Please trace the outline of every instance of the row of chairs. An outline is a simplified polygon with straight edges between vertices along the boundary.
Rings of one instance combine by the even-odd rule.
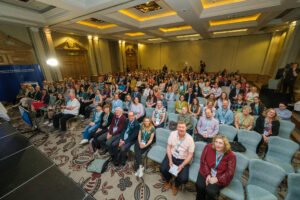
[[[226,196],[232,199],[239,199],[243,200],[245,196],[244,193],[244,189],[241,180],[242,175],[249,163],[249,171],[250,173],[246,188],[247,199],[277,199],[276,194],[277,188],[288,173],[288,189],[289,191],[286,199],[294,199],[300,195],[300,190],[295,186],[299,186],[300,173],[296,175],[293,173],[289,172],[283,167],[282,163],[290,163],[295,151],[290,149],[292,145],[299,149],[298,144],[292,143],[287,143],[284,145],[280,141],[289,142],[293,142],[276,136],[269,139],[269,149],[265,158],[265,161],[257,159],[251,159],[240,153],[235,152],[237,163],[234,177],[230,185],[222,189],[221,193]],[[168,138],[171,132],[170,130],[159,128],[156,133],[156,142],[146,155],[146,157],[158,163],[162,163],[163,160],[166,154],[166,150]],[[191,163],[189,171],[189,181],[196,182],[200,166],[200,161],[201,155],[206,143],[202,142],[195,142],[195,150],[194,157]]]

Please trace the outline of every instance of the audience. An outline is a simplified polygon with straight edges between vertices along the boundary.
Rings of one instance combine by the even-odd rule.
[[[134,113],[135,115],[136,120],[140,123],[142,122],[145,114],[143,105],[139,102],[139,98],[138,97],[134,97],[133,102],[131,105],[130,110],[130,111]]]
[[[192,136],[193,132],[193,128],[194,120],[193,116],[189,113],[188,112],[188,108],[184,106],[182,108],[182,113],[178,115],[178,121],[182,121],[185,122],[186,126],[186,132]]]
[[[178,187],[183,184],[187,183],[189,175],[189,164],[193,157],[195,146],[192,136],[186,133],[186,124],[180,120],[177,125],[177,130],[172,132],[171,133],[168,139],[167,150],[167,154],[164,159],[160,166],[160,170],[163,176],[166,181],[164,188],[165,192],[172,186],[173,195],[176,195],[178,191]],[[175,179],[175,184],[172,184],[171,179],[173,175],[169,172],[170,168],[174,168],[177,169],[177,175]]]
[[[230,184],[234,176],[235,171],[236,167],[236,158],[234,153],[230,149],[230,144],[226,136],[220,135],[216,135],[213,139],[212,143],[206,145],[202,153],[200,163],[200,167],[196,183],[197,193],[196,200],[203,200],[207,199],[212,200],[217,200],[219,197],[219,193],[221,189]]]
[[[218,134],[219,128],[219,123],[213,116],[212,110],[209,108],[208,107],[205,111],[205,116],[200,117],[197,124],[197,134],[195,134],[195,141],[203,141],[208,143],[212,142],[212,138],[217,134]]]
[[[221,124],[225,124],[229,125],[233,124],[234,118],[233,113],[229,108],[229,100],[223,100],[222,106],[216,111],[216,113],[215,117],[219,122]]]
[[[152,122],[155,128],[163,128],[164,126],[165,119],[166,115],[166,110],[163,106],[161,101],[158,101],[157,104],[156,108],[153,113],[152,116]]]
[[[233,101],[233,103],[231,107],[232,111],[235,112],[241,112],[243,107],[247,105],[247,104],[243,99],[243,94],[238,94],[237,99]]]
[[[287,105],[286,104],[281,102],[280,104],[279,102],[279,107],[274,109],[276,110],[276,111],[279,119],[282,120],[290,120],[291,116],[292,116],[292,112],[291,111],[287,109]]]
[[[264,108],[265,109],[263,104],[261,102],[259,98],[260,97],[254,97],[254,101],[253,99],[254,102],[250,104],[251,109],[252,111],[251,110],[251,115],[260,115],[264,112]]]
[[[150,90],[149,95],[147,97],[146,101],[146,105],[147,107],[151,107],[155,108],[157,101],[157,97],[154,95],[153,90]]]
[[[179,99],[180,100],[176,101],[175,106],[176,113],[182,113],[182,107],[188,107],[188,103],[184,100],[184,95],[180,95]]]
[[[252,130],[254,122],[254,120],[253,116],[250,115],[251,110],[250,106],[244,106],[241,112],[235,115],[235,126],[237,130],[241,129],[250,130],[248,131]]]
[[[119,99],[119,95],[117,92],[114,96],[114,99],[112,101],[112,112],[114,113],[116,108],[118,108],[118,107],[122,109],[123,109],[123,102]]]
[[[198,98],[194,98],[192,102],[193,103],[189,105],[189,111],[194,117],[198,119],[200,115],[201,110],[201,106],[200,106]]]

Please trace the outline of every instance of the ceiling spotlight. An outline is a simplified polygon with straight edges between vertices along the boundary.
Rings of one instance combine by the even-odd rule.
[[[98,36],[94,36],[94,40],[98,40]]]
[[[88,39],[92,39],[92,35],[88,35]]]
[[[46,62],[48,65],[54,67],[58,65],[58,62],[56,58],[49,58]]]

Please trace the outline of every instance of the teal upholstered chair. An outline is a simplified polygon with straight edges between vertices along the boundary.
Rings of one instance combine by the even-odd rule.
[[[278,87],[280,80],[279,79],[275,80],[274,79],[270,79],[268,83],[268,89],[273,90],[277,90],[278,88]]]
[[[193,135],[192,135],[194,139],[195,132],[195,129],[197,125],[197,118],[193,117]]]
[[[295,171],[292,165],[291,166],[291,161],[296,152],[299,150],[299,145],[296,143],[288,139],[281,138],[276,136],[271,136],[273,137],[269,137],[268,146],[268,150],[264,159],[265,160],[272,163],[277,165],[284,169],[287,173],[294,173]]]
[[[279,136],[283,138],[289,139],[292,132],[295,128],[295,124],[290,121],[286,120],[279,120],[280,124],[279,132],[278,136]]]
[[[300,184],[300,174],[299,174],[292,173],[288,175],[288,184],[287,182],[288,186],[288,190],[287,195],[285,199],[286,200],[295,200],[300,198],[300,188],[299,190]]]
[[[163,160],[166,154],[166,150],[168,141],[168,138],[170,134],[170,130],[165,129],[161,128],[157,128],[159,129],[156,129],[156,142],[152,147],[146,156],[150,159],[156,162],[161,163]]]
[[[150,117],[148,118],[152,119],[152,115],[154,110],[156,109],[152,108],[147,108],[149,107],[145,108],[146,117]]]
[[[145,107],[146,105],[146,101],[147,97],[145,96],[141,96],[141,102]]]
[[[169,128],[170,122],[173,121],[177,123],[178,121],[178,114],[172,113],[166,113],[168,114],[167,118],[168,116],[168,126],[167,126],[169,130]]]
[[[174,101],[168,101],[167,104],[168,108],[167,109],[168,113],[175,113],[175,106],[176,102]]]
[[[202,153],[203,150],[206,145],[206,143],[202,142],[195,142],[195,147],[194,156],[191,164],[189,170],[189,180],[195,183],[196,183],[199,171],[200,165],[200,160]]]
[[[247,200],[277,200],[276,193],[277,192],[277,188],[284,178],[286,174],[284,170],[281,168],[271,163],[261,160],[256,159],[252,159],[251,161],[250,159],[249,170],[249,177],[246,188]]]
[[[221,194],[231,199],[236,200],[244,200],[244,190],[241,179],[243,173],[247,167],[249,162],[247,158],[241,154],[235,152],[236,158],[236,168],[235,172],[234,177],[230,184],[221,190]]]
[[[53,105],[56,99],[56,96],[52,95],[53,96],[50,96],[49,100],[49,104],[45,106],[39,108],[39,110],[41,110],[45,112],[46,110],[47,112],[47,108],[49,105]]]
[[[199,99],[199,104],[201,104],[205,105],[206,101],[206,98],[201,97],[197,97],[198,101]]]
[[[224,124],[220,124],[219,127],[219,134],[221,134],[227,137],[230,142],[232,142],[236,136],[238,131],[235,127]]]
[[[238,131],[238,141],[243,144],[246,148],[247,149],[246,152],[241,153],[246,156],[249,159],[254,158],[258,158],[258,154],[257,156],[256,151],[258,145],[261,140],[262,136],[256,132],[255,131],[239,130]]]

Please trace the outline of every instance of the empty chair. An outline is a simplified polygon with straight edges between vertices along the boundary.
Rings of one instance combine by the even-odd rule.
[[[221,134],[227,137],[230,142],[232,142],[236,136],[238,132],[238,131],[235,127],[224,124],[220,124],[219,127],[219,134]]]
[[[173,121],[177,123],[178,121],[178,114],[172,113],[168,113],[168,130],[169,128],[170,122]]]
[[[47,111],[47,107],[50,105],[51,105],[55,102],[56,98],[57,97],[53,95],[51,96],[50,96],[49,100],[49,104],[41,107],[38,109],[43,111],[45,111],[43,112]]]
[[[169,101],[167,102],[168,106],[167,104],[168,108],[167,110],[168,112],[169,113],[175,113],[175,106],[176,102],[174,101]]]
[[[278,185],[281,183],[285,176],[285,171],[281,168],[271,163],[264,161],[256,159],[252,159],[251,161],[250,159],[249,170],[249,177],[246,188],[247,199],[250,200],[266,200],[264,199],[271,200],[277,200],[276,194]]]
[[[145,107],[146,105],[146,101],[147,97],[145,96],[141,96],[141,102]]]
[[[152,121],[152,117],[153,111],[156,109],[152,108],[145,108],[146,117],[149,117]]]
[[[249,159],[254,158],[258,158],[258,154],[257,156],[256,151],[258,145],[261,140],[262,136],[256,132],[255,131],[239,130],[238,131],[238,141],[243,144],[246,148],[247,149],[246,152],[241,153],[246,156]]]
[[[289,139],[292,132],[295,128],[295,124],[289,121],[285,120],[279,120],[280,124],[279,132],[278,136],[282,137],[283,138]]]
[[[197,97],[199,101],[199,104],[205,105],[206,101],[206,99],[202,97]]]
[[[268,146],[268,150],[264,159],[265,160],[272,163],[277,165],[284,169],[287,173],[294,173],[295,171],[292,165],[291,166],[291,161],[294,155],[299,149],[299,145],[296,143],[290,140],[282,138],[275,136],[271,137],[269,137]]]
[[[202,153],[203,150],[206,145],[206,143],[202,142],[195,142],[195,149],[193,159],[189,169],[189,180],[195,183],[196,183],[200,167],[200,161]]]
[[[236,200],[244,200],[244,191],[241,179],[243,173],[247,167],[249,162],[247,158],[241,154],[235,152],[236,158],[236,167],[234,177],[230,184],[221,190],[221,194],[231,199]]]
[[[156,142],[152,147],[146,156],[150,159],[156,162],[161,163],[163,160],[166,154],[166,150],[168,141],[169,134],[170,136],[170,131],[166,129],[161,128],[157,128],[159,129],[156,129]]]
[[[299,191],[300,181],[300,174],[298,174],[292,173],[288,175],[288,180],[287,182],[288,186],[288,190],[287,195],[285,199],[286,200],[292,200],[299,199],[300,195],[300,189]]]
[[[276,90],[274,91],[278,90],[278,86],[280,81],[280,79],[275,79],[277,80],[271,79],[270,79],[268,83],[268,89],[272,90]]]

